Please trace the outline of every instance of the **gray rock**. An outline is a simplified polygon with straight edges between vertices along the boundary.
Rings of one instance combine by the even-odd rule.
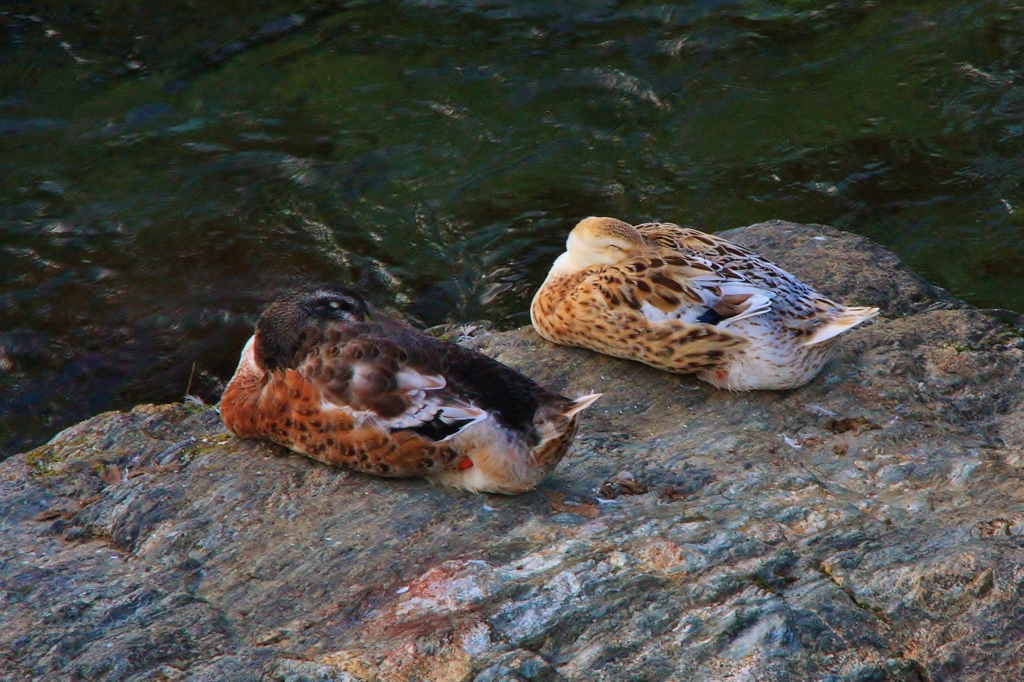
[[[606,396],[585,415],[576,448],[538,491],[513,498],[461,494],[416,481],[387,481],[329,468],[273,446],[230,438],[212,408],[186,405],[142,406],[129,413],[105,413],[59,434],[50,444],[0,463],[0,678],[14,680],[451,680],[487,682],[530,680],[1024,680],[1020,633],[1024,624],[1024,351],[1016,315],[973,310],[922,281],[879,245],[829,228],[774,222],[729,233],[840,301],[883,306],[884,318],[842,337],[821,376],[800,390],[731,395],[688,378],[542,341],[529,329],[472,336],[464,341],[571,395],[599,389]]]

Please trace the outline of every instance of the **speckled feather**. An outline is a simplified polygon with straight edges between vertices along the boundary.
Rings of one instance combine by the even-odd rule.
[[[296,296],[285,306],[269,307],[242,355],[239,367],[222,397],[221,414],[228,429],[240,437],[266,438],[325,463],[383,476],[431,478],[444,484],[476,490],[517,493],[535,486],[564,456],[575,434],[578,412],[592,402],[592,397],[576,401],[550,392],[515,371],[475,351],[431,338],[396,320],[326,319],[294,313]],[[357,296],[352,306],[362,306]],[[327,288],[328,295],[340,289]]]
[[[733,390],[792,388],[812,379],[826,362],[830,338],[878,313],[875,308],[849,308],[827,299],[776,265],[725,239],[668,223],[650,223],[634,227],[612,218],[587,218],[574,229],[567,242],[567,252],[556,261],[532,303],[531,316],[537,332],[553,342],[588,348],[617,357],[637,360],[666,371],[693,373],[717,386]]]

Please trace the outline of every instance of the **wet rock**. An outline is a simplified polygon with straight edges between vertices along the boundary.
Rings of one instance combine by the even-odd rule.
[[[834,229],[774,222],[730,233],[839,300],[885,308],[878,322],[843,336],[822,375],[800,390],[736,395],[629,362],[547,344],[529,330],[458,335],[470,344],[571,395],[600,389],[606,395],[586,416],[574,451],[539,490],[514,498],[461,494],[418,481],[389,481],[332,469],[269,445],[232,439],[213,408],[194,405],[142,406],[129,413],[105,413],[63,432],[48,444],[0,465],[0,678],[14,680],[448,680],[488,682],[532,680],[963,680],[1024,679],[1017,635],[1024,613],[1024,356],[1016,318],[971,309],[923,282],[881,247]]]

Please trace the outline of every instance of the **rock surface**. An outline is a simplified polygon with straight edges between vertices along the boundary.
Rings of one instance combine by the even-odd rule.
[[[773,222],[734,231],[728,236],[761,252],[839,301],[882,307],[884,318],[841,338],[833,360],[816,380],[801,389],[779,393],[727,394],[695,380],[541,341],[531,330],[484,334],[464,341],[570,394],[599,389],[606,395],[584,418],[576,448],[539,491],[513,498],[455,493],[420,481],[388,481],[332,469],[271,446],[229,438],[212,408],[177,404],[104,414],[65,431],[45,446],[0,464],[0,675],[10,680],[459,680],[485,682],[576,680],[898,680],[911,681],[1024,679],[1024,345],[1019,316],[969,308],[920,280],[880,246],[830,228]]]

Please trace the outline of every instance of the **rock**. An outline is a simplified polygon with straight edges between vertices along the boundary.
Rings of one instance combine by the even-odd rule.
[[[449,680],[486,682],[532,680],[1024,680],[1019,634],[1024,620],[1024,355],[1016,316],[974,310],[923,282],[877,244],[828,228],[775,222],[732,231],[730,238],[759,250],[839,301],[883,306],[886,316],[841,338],[831,364],[809,385],[788,392],[733,394],[640,365],[545,343],[529,329],[465,336],[464,341],[571,395],[598,389],[606,394],[584,418],[575,450],[538,491],[513,498],[456,493],[419,481],[383,480],[330,468],[270,445],[230,438],[213,408],[190,405],[147,406],[98,416],[59,434],[49,444],[0,464],[0,678],[14,680]]]

